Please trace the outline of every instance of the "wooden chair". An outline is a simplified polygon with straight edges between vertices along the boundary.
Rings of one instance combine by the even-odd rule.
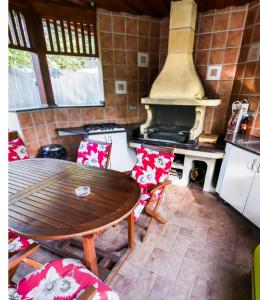
[[[34,242],[25,248],[20,251],[18,251],[14,253],[8,252],[9,261],[8,262],[8,267],[9,283],[11,283],[13,277],[20,263],[23,262],[30,266],[35,267],[37,267],[39,263],[36,261],[30,258],[30,256],[34,253],[39,250],[39,245],[35,242]],[[13,238],[8,239],[8,244],[11,244],[15,239]]]
[[[167,176],[164,181],[148,187],[147,188],[148,196],[150,197],[146,201],[146,203],[141,203],[142,199],[142,192],[141,195],[139,204],[136,209],[139,213],[135,219],[138,220],[139,216],[143,209],[144,209],[146,213],[150,218],[149,222],[142,240],[144,242],[147,238],[155,221],[157,221],[162,224],[166,224],[166,219],[158,212],[167,187],[173,183],[169,179],[168,181],[170,169],[174,156],[173,149],[164,147],[159,147],[142,144],[141,149],[146,149],[154,151],[158,151],[160,153],[164,153],[168,155],[168,157],[172,157],[171,161],[168,166],[168,172]],[[134,169],[125,173],[130,176]],[[154,204],[155,201],[155,206]]]
[[[111,152],[112,148],[112,144],[100,141],[88,139],[86,139],[81,141],[78,152],[77,158],[77,162],[83,164],[83,165],[96,166],[102,168],[108,168],[110,160]],[[96,156],[93,162],[91,162],[91,155],[92,151]],[[105,160],[105,163],[102,161]],[[97,148],[101,148],[100,150]]]
[[[9,131],[8,134],[8,140],[10,141],[20,138],[20,137],[17,131]]]
[[[34,272],[26,276],[26,280],[22,279],[17,286],[13,285],[9,285],[9,295],[13,293],[17,295],[17,293],[24,299],[26,294],[31,293],[32,290],[39,288],[39,283],[47,278],[47,274],[50,269],[54,269],[59,277],[52,278],[54,286],[57,279],[62,281],[65,277],[65,284],[71,276],[72,286],[76,279],[80,279],[77,282],[77,288],[73,291],[71,296],[66,294],[66,299],[70,300],[75,299],[75,293],[79,294],[77,298],[79,300],[90,300],[94,298],[98,291],[101,295],[103,292],[105,296],[108,291],[111,300],[119,300],[118,296],[100,280],[88,270],[84,271],[85,266],[79,263],[80,262],[75,260],[69,259],[57,259],[53,261],[44,265],[38,263],[36,264],[34,263],[30,265],[39,270],[36,273]],[[15,260],[9,261],[9,269],[11,264],[13,268],[17,269],[21,262],[26,262],[27,257],[21,251],[17,255]],[[81,288],[80,285],[88,285],[87,282],[91,282],[90,286],[86,288]],[[30,280],[30,275],[34,275],[31,281]],[[97,289],[93,286],[97,284]],[[33,244],[31,250],[32,253],[33,249]],[[47,273],[45,272],[47,268]]]

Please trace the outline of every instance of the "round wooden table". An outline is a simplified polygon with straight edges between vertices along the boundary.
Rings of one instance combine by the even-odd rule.
[[[128,244],[132,249],[135,245],[134,234],[134,220],[133,211],[137,204],[140,194],[140,189],[137,183],[131,178],[123,173],[110,170],[83,166],[75,163],[62,160],[50,159],[29,159],[9,163],[9,228],[17,234],[38,240],[62,240],[74,237],[82,237],[86,264],[89,269],[96,274],[98,274],[97,264],[94,240],[95,240],[97,233],[115,224],[128,217]],[[91,188],[91,194],[85,197],[77,197],[75,193],[75,188],[86,185]]]

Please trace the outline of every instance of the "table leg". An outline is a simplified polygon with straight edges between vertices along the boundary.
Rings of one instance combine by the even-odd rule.
[[[97,277],[98,275],[98,270],[96,254],[95,247],[95,235],[92,234],[90,235],[85,236],[81,239],[83,239],[83,244],[84,252],[86,263],[87,268],[89,268]]]
[[[135,233],[134,229],[135,225],[134,217],[134,213],[131,213],[128,217],[128,244],[129,248],[134,248],[136,246],[135,239]]]

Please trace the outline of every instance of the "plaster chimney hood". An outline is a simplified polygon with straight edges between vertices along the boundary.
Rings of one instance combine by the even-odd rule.
[[[220,104],[221,100],[219,99],[206,99],[204,89],[195,69],[192,56],[197,7],[196,3],[192,0],[184,0],[180,1],[171,2],[171,7],[169,31],[168,54],[163,68],[158,76],[155,80],[150,91],[150,95],[146,98],[142,98],[141,103],[146,104],[175,105],[202,106],[216,106]]]
[[[197,6],[194,0],[171,1],[171,6],[169,31],[168,54],[164,65],[160,73],[153,83],[149,97],[141,99],[141,103],[145,104],[145,108],[147,112],[147,119],[145,123],[140,126],[140,133],[145,139],[155,135],[155,130],[161,133],[157,135],[164,139],[174,128],[180,133],[189,130],[189,140],[192,141],[197,139],[202,132],[206,108],[208,106],[216,106],[221,103],[221,99],[207,99],[201,82],[196,72],[192,57]],[[166,127],[161,125],[167,125]]]

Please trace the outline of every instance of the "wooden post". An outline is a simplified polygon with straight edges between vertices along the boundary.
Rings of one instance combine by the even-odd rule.
[[[87,268],[89,268],[97,277],[98,275],[98,270],[96,254],[95,247],[95,237],[97,236],[92,234],[90,235],[85,236],[81,239],[83,239],[83,244],[84,252],[86,263]]]
[[[135,238],[134,223],[135,225],[134,217],[134,213],[132,212],[128,217],[128,244],[129,248],[135,248],[136,244],[135,242]]]
[[[33,42],[33,48],[35,52],[32,53],[32,57],[35,73],[40,95],[41,100],[42,104],[55,105],[55,102],[52,88],[47,59],[45,52],[45,39],[42,25],[41,16],[37,14],[33,14],[29,16],[31,17],[26,19],[26,22],[29,33]]]

